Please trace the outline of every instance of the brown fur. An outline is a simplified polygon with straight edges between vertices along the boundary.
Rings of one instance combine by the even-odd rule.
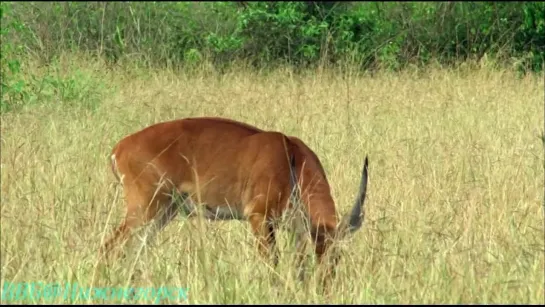
[[[219,209],[231,208],[236,214],[222,217],[224,219],[237,218],[248,219],[259,243],[259,249],[263,255],[268,255],[275,242],[275,231],[274,222],[292,203],[290,196],[293,187],[290,181],[290,171],[294,171],[301,189],[300,198],[310,221],[317,256],[320,261],[328,246],[329,238],[334,238],[338,222],[334,203],[324,169],[315,153],[298,138],[286,136],[280,132],[265,131],[243,123],[221,118],[187,118],[153,125],[122,139],[113,149],[112,169],[118,173],[123,184],[127,212],[124,220],[101,250],[106,253],[119,241],[128,238],[131,230],[156,219],[160,231],[179,211],[170,199],[173,190],[182,195],[190,195],[204,204],[209,212],[208,218],[218,217]],[[294,159],[294,165],[290,167],[290,156]]]

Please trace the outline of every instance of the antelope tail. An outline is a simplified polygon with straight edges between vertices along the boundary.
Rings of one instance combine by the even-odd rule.
[[[115,154],[112,154],[110,157],[110,163],[112,172],[117,180],[120,182],[120,177],[118,173],[117,166],[116,158]]]

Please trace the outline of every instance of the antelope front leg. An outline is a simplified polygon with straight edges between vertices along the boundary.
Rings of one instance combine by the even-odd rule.
[[[336,255],[332,255],[333,243],[333,231],[321,227],[316,229],[312,233],[312,237],[315,243],[315,252],[317,259],[317,263],[320,269],[322,277],[322,285],[325,290],[329,290],[330,283],[331,279],[335,277],[335,268],[338,258]]]
[[[296,252],[295,265],[297,273],[297,277],[300,282],[304,282],[305,278],[307,263],[308,258],[306,254],[307,240],[306,233],[300,233],[295,234],[295,242]]]
[[[256,237],[259,251],[262,256],[270,262],[271,253],[273,258],[272,261],[275,268],[278,263],[278,255],[276,249],[276,244],[274,228],[272,224],[268,221],[264,215],[260,214],[253,214],[249,219],[253,232]]]

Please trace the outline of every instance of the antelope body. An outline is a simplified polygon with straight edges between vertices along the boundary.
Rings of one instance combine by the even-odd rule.
[[[365,159],[359,193],[350,215],[339,225],[334,203],[324,169],[315,153],[298,138],[277,132],[265,131],[243,123],[221,118],[188,118],[155,124],[122,139],[114,148],[111,155],[114,174],[123,184],[126,207],[126,216],[121,224],[101,248],[102,252],[108,252],[121,240],[128,239],[132,230],[154,220],[157,232],[165,227],[181,209],[191,217],[197,210],[196,204],[186,201],[181,204],[172,200],[174,191],[185,200],[197,198],[199,205],[205,206],[204,217],[211,220],[226,220],[235,219],[248,220],[257,239],[260,252],[265,256],[270,256],[275,247],[276,220],[289,208],[293,207],[297,199],[291,197],[293,191],[298,191],[298,198],[308,218],[312,238],[315,242],[315,252],[320,262],[335,235],[346,230],[354,231],[361,226],[363,218],[362,210],[366,192],[367,178],[367,156]],[[274,252],[274,264],[278,262]]]

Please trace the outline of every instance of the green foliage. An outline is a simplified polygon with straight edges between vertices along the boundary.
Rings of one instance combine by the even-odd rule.
[[[67,106],[72,107],[83,108],[95,111],[102,99],[102,94],[107,91],[105,83],[99,81],[91,75],[77,70],[74,75],[62,76],[57,73],[48,74],[43,77],[39,78],[34,77],[32,81],[32,91],[34,94],[33,98],[38,99],[38,100],[55,101],[65,107]],[[33,99],[30,102],[31,103],[36,101]]]
[[[26,84],[22,76],[21,67],[21,59],[23,46],[20,42],[14,41],[10,41],[7,37],[19,35],[26,30],[24,25],[18,20],[10,18],[12,11],[11,3],[0,2],[0,16],[2,26],[0,30],[1,48],[0,56],[1,74],[1,88],[2,94],[0,104],[0,112],[4,112],[9,110],[13,106],[21,104],[29,95]]]
[[[525,60],[524,64],[534,71],[539,71],[543,70],[545,63],[545,2],[528,2],[523,7],[523,17],[522,22],[519,26],[518,30],[515,35],[515,40],[514,49],[519,53],[523,54]]]
[[[298,67],[313,65],[349,65],[363,69],[401,69],[408,64],[425,65],[433,61],[447,66],[470,59],[493,58],[498,63],[517,66],[521,71],[541,71],[544,65],[545,43],[545,4],[541,2],[295,2],[15,2],[2,2],[0,6],[2,23],[1,36],[2,99],[0,108],[4,111],[32,100],[31,90],[40,88],[25,70],[25,61],[30,58],[37,59],[43,64],[53,63],[58,56],[69,51],[78,51],[102,57],[112,64],[125,60],[145,65],[176,66],[195,66],[206,61],[220,67],[241,60],[260,67],[286,63]],[[63,92],[71,81],[42,81]]]
[[[26,105],[30,105],[40,103],[47,103],[65,107],[82,108],[95,111],[102,100],[102,95],[108,92],[106,84],[94,76],[84,72],[78,71],[70,75],[65,76],[54,70],[42,75],[30,74],[24,79],[20,76],[15,83],[13,82],[3,90],[3,97],[1,107],[3,112],[16,110]]]
[[[479,59],[485,55],[494,56],[501,60],[518,59],[521,66],[537,71],[542,69],[545,44],[545,5],[541,2],[410,2],[404,3],[382,2],[131,2],[67,2],[61,3],[18,2],[1,4],[7,8],[12,8],[12,25],[2,29],[2,35],[48,62],[66,50],[81,50],[94,52],[114,63],[123,58],[148,64],[172,65],[195,64],[206,59],[217,65],[227,64],[237,59],[242,59],[259,66],[286,63],[298,66],[321,64],[356,63],[364,69],[376,66],[392,69],[401,68],[407,64],[427,64],[433,59],[445,64],[450,64],[468,59]]]
[[[94,77],[88,73],[78,71],[73,75],[64,76],[59,70],[54,59],[55,54],[45,52],[40,54],[51,59],[49,65],[50,69],[45,73],[40,74],[33,72],[25,71],[25,61],[29,58],[27,52],[38,51],[32,47],[39,49],[40,43],[36,46],[30,45],[29,38],[35,35],[35,31],[27,26],[26,21],[22,21],[13,9],[17,3],[2,2],[0,5],[2,26],[1,31],[1,66],[2,70],[1,83],[2,94],[0,104],[0,112],[4,113],[12,110],[16,110],[26,105],[47,102],[52,102],[56,104],[93,110],[98,106],[101,96],[106,90],[105,84],[99,79]]]
[[[238,28],[236,34],[240,35],[247,42],[244,47],[244,56],[248,57],[253,60],[260,60],[266,62],[278,60],[298,65],[317,61],[320,56],[320,51],[323,40],[329,28],[327,20],[321,20],[305,12],[306,4],[302,2],[277,2],[273,3],[263,2],[257,2],[252,4],[238,15]]]

